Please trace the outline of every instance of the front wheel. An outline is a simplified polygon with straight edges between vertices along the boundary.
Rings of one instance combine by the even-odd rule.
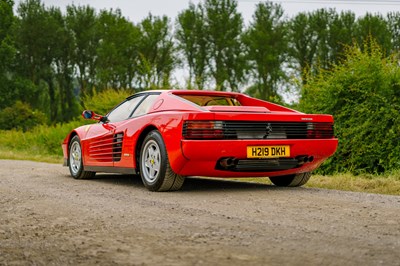
[[[311,176],[311,172],[308,172],[304,173],[296,174],[284,176],[269,177],[272,183],[277,186],[284,187],[298,187],[303,185],[307,183]]]
[[[182,186],[185,178],[182,176],[175,173],[170,166],[164,142],[161,135],[158,131],[154,130],[149,133],[145,138],[142,145],[139,158],[140,174],[145,187],[151,191],[168,191],[179,190]]]
[[[84,171],[83,166],[82,151],[79,137],[78,136],[74,136],[71,140],[69,147],[69,155],[68,157],[69,163],[68,163],[71,176],[75,178],[76,179],[88,179],[94,177],[96,173],[94,172]]]

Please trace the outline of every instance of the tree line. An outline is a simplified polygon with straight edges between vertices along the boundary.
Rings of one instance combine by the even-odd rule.
[[[173,88],[244,91],[259,98],[282,103],[281,87],[295,86],[299,91],[308,83],[310,77],[341,63],[346,57],[346,47],[356,44],[364,50],[364,41],[372,37],[381,48],[383,57],[398,52],[400,47],[400,12],[394,12],[387,15],[369,14],[357,18],[352,11],[338,12],[332,8],[300,13],[288,19],[281,5],[273,2],[262,2],[257,5],[251,21],[247,26],[238,10],[236,0],[205,0],[197,5],[191,4],[180,12],[176,18],[149,15],[138,23],[131,22],[117,9],[96,11],[93,7],[68,5],[65,12],[54,6],[47,7],[39,0],[28,0],[21,2],[14,13],[13,0],[0,0],[0,111],[16,104],[24,103],[46,115],[51,122],[68,121],[75,117],[84,103],[84,96],[109,88],[134,92],[150,89]],[[172,79],[175,71],[188,74],[184,85]]]

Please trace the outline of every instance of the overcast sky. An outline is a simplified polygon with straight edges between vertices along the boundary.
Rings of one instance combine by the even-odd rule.
[[[80,5],[89,5],[98,10],[103,9],[121,9],[123,15],[133,22],[138,22],[145,18],[150,12],[154,15],[158,16],[165,15],[174,20],[179,12],[187,8],[190,2],[196,3],[203,2],[199,0],[111,0],[41,0],[47,6],[60,6],[64,11],[66,6],[71,4]],[[301,1],[289,0],[276,0],[275,3],[281,3],[287,16],[291,17],[300,12],[307,11],[312,11],[321,8],[334,8],[339,11],[344,10],[351,10],[358,16],[362,16],[368,12],[373,13],[380,13],[384,15],[391,11],[395,11],[400,12],[400,0],[336,0],[332,1],[320,0],[305,0]],[[242,15],[245,21],[248,22],[251,20],[256,4],[260,2],[259,0],[238,0],[238,10]],[[21,0],[15,0],[15,6],[17,6]]]

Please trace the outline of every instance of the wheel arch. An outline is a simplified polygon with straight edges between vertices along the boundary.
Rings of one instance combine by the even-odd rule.
[[[67,140],[66,147],[67,155],[66,153],[67,157],[67,165],[68,167],[70,163],[69,160],[69,153],[70,145],[72,138],[73,138],[79,134],[75,131],[72,131],[69,135]]]
[[[149,125],[143,129],[138,138],[136,143],[135,150],[135,163],[134,161],[137,171],[138,173],[139,171],[139,160],[141,147],[145,138],[148,134],[150,132],[154,130],[159,130],[153,125]]]

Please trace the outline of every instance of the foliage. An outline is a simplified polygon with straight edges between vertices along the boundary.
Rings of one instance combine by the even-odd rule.
[[[371,38],[373,35],[373,38],[382,49],[382,55],[390,55],[392,46],[391,39],[391,33],[388,27],[388,22],[380,15],[365,14],[367,15],[358,19],[355,29],[355,35],[358,43],[361,49],[368,48],[363,46],[363,42],[367,39]]]
[[[44,156],[48,155],[61,157],[62,153],[61,144],[63,140],[71,130],[83,124],[83,119],[80,121],[74,121],[62,124],[56,124],[52,126],[42,125],[37,126],[29,131],[25,132],[17,130],[0,131],[2,136],[0,140],[0,147],[4,149],[20,152],[24,152],[30,154],[31,156],[38,155]]]
[[[13,0],[2,0],[0,3],[0,26],[1,24],[0,31],[0,74],[4,74],[7,70],[15,54],[15,51],[10,34],[11,34],[11,28],[14,21],[13,10]]]
[[[387,25],[391,34],[392,50],[397,51],[399,51],[400,49],[400,12],[390,12],[387,17]]]
[[[126,90],[116,90],[109,88],[99,92],[94,91],[93,95],[86,96],[84,101],[85,105],[82,107],[85,109],[91,110],[99,114],[105,115],[118,104],[126,98],[132,94],[132,91]]]
[[[211,76],[213,77],[216,85],[216,90],[225,90],[229,88],[233,91],[238,91],[240,84],[244,81],[244,77],[246,66],[246,62],[243,51],[244,47],[241,39],[243,28],[243,19],[241,15],[237,10],[237,0],[205,0],[204,5],[206,32],[207,34],[206,38],[209,44],[209,59]]]
[[[9,106],[9,104],[14,102],[15,96],[9,87],[10,87],[11,80],[9,76],[11,69],[11,67],[14,61],[16,52],[12,38],[11,31],[12,25],[14,21],[13,8],[13,1],[9,0],[0,1],[0,110],[5,107]]]
[[[383,52],[373,40],[365,43],[362,50],[357,46],[348,49],[346,60],[340,65],[336,65],[332,71],[322,71],[318,76],[311,78],[304,88],[300,104],[301,109],[306,112],[327,113],[334,115],[336,134],[339,139],[339,147],[336,153],[323,168],[324,172],[347,171],[355,173],[379,173],[400,168],[399,162],[400,152],[400,118],[399,114],[400,108],[400,69],[394,57],[383,58]]]
[[[5,108],[0,111],[0,129],[3,130],[18,129],[24,131],[24,132],[31,129],[37,125],[46,123],[46,118],[45,114],[41,112],[36,110],[32,110],[29,104],[24,103],[17,101],[13,106]]]
[[[170,31],[169,19],[165,16],[161,17],[155,17],[150,14],[147,18],[146,18],[138,25],[142,33],[141,40],[139,44],[139,52],[140,58],[138,77],[138,83],[141,90],[162,88],[165,89],[170,87],[170,80],[172,72],[176,65],[177,61],[174,56],[175,49],[175,45],[172,39],[172,35]]]
[[[207,35],[206,30],[204,9],[202,5],[195,6],[192,2],[187,9],[181,12],[178,16],[176,24],[177,24],[176,37],[179,49],[182,53],[187,62],[189,69],[189,78],[187,86],[189,88],[204,89],[205,83],[208,78],[207,70],[208,71],[207,65],[209,60],[209,52],[208,54],[209,44],[206,38]]]
[[[58,158],[62,156],[61,144],[63,140],[71,130],[91,121],[84,121],[82,117],[76,117],[73,121],[66,123],[58,123],[50,126],[45,124],[45,114],[30,109],[28,104],[17,102],[13,107],[3,109],[0,113],[0,125],[5,126],[1,129],[0,150],[5,150],[14,151],[18,153],[29,154],[29,158],[33,158],[51,156]],[[87,109],[91,109],[100,114],[105,114],[125,98],[131,94],[126,90],[117,91],[112,89],[107,89],[97,93],[95,90],[92,96],[87,96],[85,99]],[[13,154],[7,156],[15,156]]]
[[[102,88],[106,88],[110,87],[115,89],[128,88],[132,88],[132,81],[137,75],[138,62],[139,58],[138,43],[141,37],[139,28],[134,25],[122,16],[121,12],[117,9],[116,11],[108,11],[104,10],[100,13],[97,30],[102,33],[102,39],[97,49],[97,53],[98,57],[96,63],[96,71],[99,84]]]
[[[330,9],[320,9],[315,11],[300,13],[291,20],[289,24],[289,48],[288,52],[300,74],[303,86],[307,83],[307,77],[311,74],[317,74],[320,69],[330,69],[336,63],[340,62],[344,55],[344,51],[345,47],[352,44],[356,25],[354,12],[343,12],[339,14],[334,10]]]
[[[251,62],[254,76],[256,80],[255,90],[258,97],[265,100],[272,100],[279,98],[278,91],[279,82],[285,78],[285,74],[283,70],[283,65],[287,58],[287,28],[286,21],[283,20],[283,10],[281,6],[270,2],[258,4],[253,18],[253,22],[245,33],[243,39],[247,49],[246,57]]]
[[[97,32],[98,18],[95,9],[88,6],[79,6],[72,5],[67,6],[66,23],[66,27],[71,33],[71,38],[69,41],[72,45],[73,48],[72,53],[72,60],[78,71],[76,76],[78,80],[80,89],[81,95],[91,94],[96,79],[95,75],[96,57],[97,49],[101,35]]]
[[[289,26],[289,35],[290,41],[289,52],[294,61],[298,67],[298,71],[301,76],[303,85],[307,83],[306,76],[305,74],[312,70],[315,63],[315,59],[317,54],[318,46],[320,42],[321,36],[318,32],[320,29],[321,25],[318,25],[318,17],[320,16],[321,12],[318,11],[314,13],[300,13],[291,20]]]

